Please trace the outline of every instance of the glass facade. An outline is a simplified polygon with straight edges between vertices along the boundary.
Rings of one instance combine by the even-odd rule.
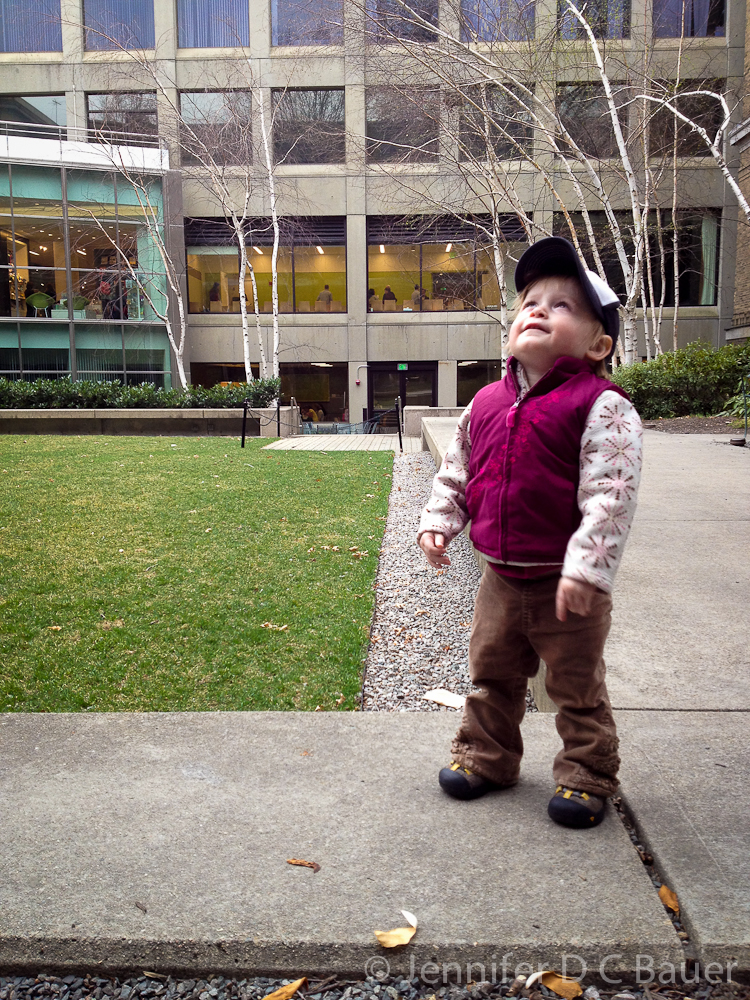
[[[391,87],[371,87],[366,90],[366,158],[369,163],[392,162],[437,162],[440,113],[440,90],[429,88],[413,88],[411,100]]]
[[[438,26],[438,7],[437,0],[413,0],[409,3],[405,3],[400,0],[366,0],[366,28],[369,41],[379,43],[400,39],[431,42],[435,40],[435,32],[431,30],[431,26]]]
[[[65,139],[67,134],[66,126],[67,120],[66,98],[64,94],[41,95],[0,95],[0,121],[18,123],[18,127],[13,129],[13,134],[33,137]],[[24,123],[34,127],[23,129]]]
[[[178,44],[180,48],[235,47],[249,45],[249,7],[248,0],[177,0],[178,36]]]
[[[649,125],[650,153],[653,158],[671,157],[675,147],[675,122],[677,126],[677,155],[681,157],[690,156],[706,157],[711,155],[708,145],[689,125],[677,119],[671,111],[660,108],[654,113]],[[690,95],[675,98],[673,102],[678,110],[706,130],[712,141],[723,123],[723,110],[719,101],[709,97]],[[680,89],[686,91],[703,89],[723,93],[726,86],[726,80],[687,80],[681,82]],[[665,81],[663,93],[667,97],[675,90]]]
[[[559,85],[557,89],[558,110],[561,121],[573,140],[584,153],[595,158],[613,158],[619,154],[607,100],[604,91],[603,85],[591,83]],[[631,93],[627,87],[614,85],[612,88],[614,97],[619,109],[625,108]],[[625,134],[627,125],[626,114],[620,110],[620,120]]]
[[[630,0],[595,0],[586,5],[585,16],[597,38],[607,39],[630,38]],[[578,18],[567,10],[565,2],[560,2],[560,34],[562,38],[570,40],[579,39],[584,40],[588,37]]]
[[[62,40],[60,0],[37,0],[31,4],[28,0],[0,0],[0,52],[23,52],[62,51]]]
[[[370,312],[458,311],[480,309],[500,309],[500,292],[492,252],[472,241],[433,244],[372,245],[368,247],[368,308]],[[523,248],[523,244],[505,244],[506,257],[512,252]],[[509,283],[514,264],[509,260],[507,279]]]
[[[529,113],[524,110],[522,105],[530,102],[518,91],[518,100],[500,87],[491,85],[480,85],[467,88],[464,105],[461,111],[459,134],[460,155],[463,160],[487,160],[491,154],[502,159],[518,159],[524,150],[530,152],[533,142],[533,132]]]
[[[279,46],[340,45],[343,41],[343,0],[271,0],[272,32],[272,45]]]
[[[502,360],[469,360],[459,361],[457,367],[457,405],[464,407],[468,405],[480,389],[502,378],[503,373]]]
[[[344,245],[306,244],[298,243],[279,247],[277,266],[279,313],[344,313],[347,308],[346,266],[346,249]],[[239,254],[235,247],[189,246],[187,250],[189,309],[191,313],[240,313],[239,278]],[[248,246],[249,260],[254,270],[258,295],[258,308],[261,313],[272,313],[272,279],[271,262],[272,248],[266,240]],[[249,272],[244,283],[248,312],[254,312],[252,281]]]
[[[154,0],[84,0],[85,45],[87,50],[154,49],[155,41],[154,12]]]
[[[132,189],[122,178],[103,172],[13,164],[0,167],[0,372],[7,377],[61,377],[77,372],[80,378],[119,378],[130,382],[153,381],[162,386],[170,382],[170,355],[165,330],[147,301],[144,288],[160,309],[166,301],[166,287],[158,253],[143,221],[143,211]],[[160,202],[160,186],[155,180],[150,197],[158,209]],[[121,255],[125,253],[136,277],[126,266]]]

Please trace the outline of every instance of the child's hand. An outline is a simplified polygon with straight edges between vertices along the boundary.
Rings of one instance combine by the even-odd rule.
[[[440,568],[450,565],[451,562],[445,553],[446,548],[444,536],[441,534],[427,531],[422,534],[419,540],[419,544],[426,556],[430,564],[435,568]]]
[[[568,611],[586,617],[591,614],[596,595],[600,593],[599,589],[590,583],[561,576],[556,593],[556,618],[561,621],[566,621]]]

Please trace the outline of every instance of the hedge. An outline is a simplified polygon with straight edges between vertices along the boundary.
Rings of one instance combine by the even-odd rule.
[[[643,419],[696,415],[714,415],[724,410],[728,400],[736,395],[742,374],[750,369],[750,345],[727,345],[718,349],[696,342],[674,352],[665,353],[652,361],[617,367],[611,375],[613,381],[627,391]]]
[[[239,386],[213,387],[189,386],[186,390],[158,388],[151,383],[125,386],[120,381],[72,381],[68,378],[59,379],[11,380],[0,378],[0,408],[52,408],[75,409],[112,408],[238,408],[246,398],[256,407],[266,406],[279,395],[281,381],[277,378],[258,379]]]

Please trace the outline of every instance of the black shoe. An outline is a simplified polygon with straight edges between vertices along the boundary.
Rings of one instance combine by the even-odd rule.
[[[561,825],[578,829],[594,827],[601,823],[605,814],[605,800],[599,796],[558,785],[556,791],[548,805],[548,814],[552,820]]]
[[[451,762],[450,766],[442,768],[439,773],[439,782],[442,789],[452,797],[463,800],[471,800],[480,797],[489,792],[504,787],[469,770],[456,762]]]

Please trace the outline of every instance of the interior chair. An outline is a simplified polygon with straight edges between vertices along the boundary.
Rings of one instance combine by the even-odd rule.
[[[330,305],[330,312],[343,312],[344,310],[341,301],[333,300]]]
[[[35,311],[35,315],[39,317],[40,311],[44,316],[47,309],[51,307],[55,302],[55,298],[43,292],[39,291],[33,293],[25,299],[27,306],[30,305]]]
[[[391,299],[387,299],[382,302],[384,311],[395,312],[397,303],[396,301]]]
[[[309,301],[305,300],[297,300],[297,311],[301,313],[310,313],[310,305]]]
[[[316,301],[314,305],[316,313],[328,312],[328,307],[327,303],[320,301]]]

